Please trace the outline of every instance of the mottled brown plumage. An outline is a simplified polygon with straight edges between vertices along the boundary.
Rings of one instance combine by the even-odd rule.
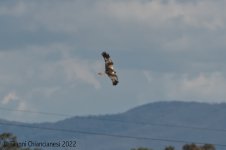
[[[118,82],[118,76],[117,78],[116,72],[113,67],[113,62],[110,57],[110,55],[106,52],[102,52],[102,55],[104,59],[105,63],[105,72],[112,81],[112,83],[114,86],[118,84],[119,80]]]

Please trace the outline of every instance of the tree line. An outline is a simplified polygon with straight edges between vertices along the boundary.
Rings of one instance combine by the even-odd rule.
[[[205,144],[201,146],[199,146],[195,144],[185,144],[182,148],[182,150],[216,150],[214,146],[215,145],[209,144]],[[133,148],[130,150],[154,150],[154,149],[142,147],[138,147],[140,148]],[[163,150],[177,150],[172,146],[168,146]]]
[[[0,135],[0,150],[41,150],[38,148],[31,149],[29,148],[23,147],[18,144],[17,137],[11,133],[3,133],[1,134]]]
[[[0,150],[31,150],[30,148],[26,148],[19,145],[17,141],[17,137],[11,133],[4,133],[0,134]],[[185,144],[182,148],[182,150],[216,150],[214,146],[215,145],[209,144],[205,144],[201,146],[199,146],[195,144]],[[138,147],[140,148],[133,148],[130,150],[153,150],[155,149],[143,147]],[[168,146],[163,150],[177,150],[172,146]],[[36,148],[32,150],[41,150],[37,148]]]

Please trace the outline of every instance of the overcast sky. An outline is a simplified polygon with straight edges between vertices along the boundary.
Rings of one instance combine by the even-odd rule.
[[[0,0],[0,7],[0,108],[0,118],[12,120],[18,120],[28,122],[55,121],[66,117],[54,116],[3,110],[3,109],[24,110],[65,114],[72,116],[83,115],[108,114],[123,112],[136,106],[151,102],[176,100],[183,101],[193,101],[215,103],[226,102],[226,15],[226,0],[121,0],[33,0]],[[98,76],[97,73],[104,70],[103,57],[99,54],[103,51],[109,52],[114,62],[119,79],[119,83],[116,87],[112,86],[110,79]]]

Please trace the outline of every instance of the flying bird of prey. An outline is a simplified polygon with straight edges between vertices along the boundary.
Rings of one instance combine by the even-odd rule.
[[[102,52],[102,55],[104,59],[105,63],[105,74],[109,75],[108,76],[112,81],[112,83],[114,86],[118,84],[119,80],[118,82],[118,76],[117,78],[116,72],[113,67],[113,62],[110,57],[110,56],[107,52],[103,51],[105,52]],[[102,73],[97,73],[100,75],[102,75]]]

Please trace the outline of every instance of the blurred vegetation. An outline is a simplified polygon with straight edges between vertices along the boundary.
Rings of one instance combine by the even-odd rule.
[[[29,149],[31,148],[22,147],[20,146],[18,140],[17,142],[17,137],[11,133],[3,133],[1,134],[0,135],[0,150],[31,150],[33,149]],[[34,148],[33,150],[41,150],[42,149]]]
[[[0,150],[31,150],[30,148],[22,147],[18,144],[17,137],[14,135],[10,133],[4,133],[0,134]],[[182,148],[182,150],[216,150],[214,146],[215,145],[210,144],[206,144],[202,146],[199,146],[195,144],[185,144]],[[130,150],[153,150],[155,149],[143,147],[138,147],[140,148],[133,148]],[[177,150],[172,146],[168,146],[163,150]],[[42,150],[36,148],[32,150]]]
[[[182,150],[216,150],[214,146],[215,145],[210,144],[206,144],[202,146],[199,146],[195,144],[185,144],[182,148]],[[138,147],[140,148],[133,148],[130,150],[154,150],[154,149],[142,147]],[[172,146],[168,146],[163,150],[177,150]]]

